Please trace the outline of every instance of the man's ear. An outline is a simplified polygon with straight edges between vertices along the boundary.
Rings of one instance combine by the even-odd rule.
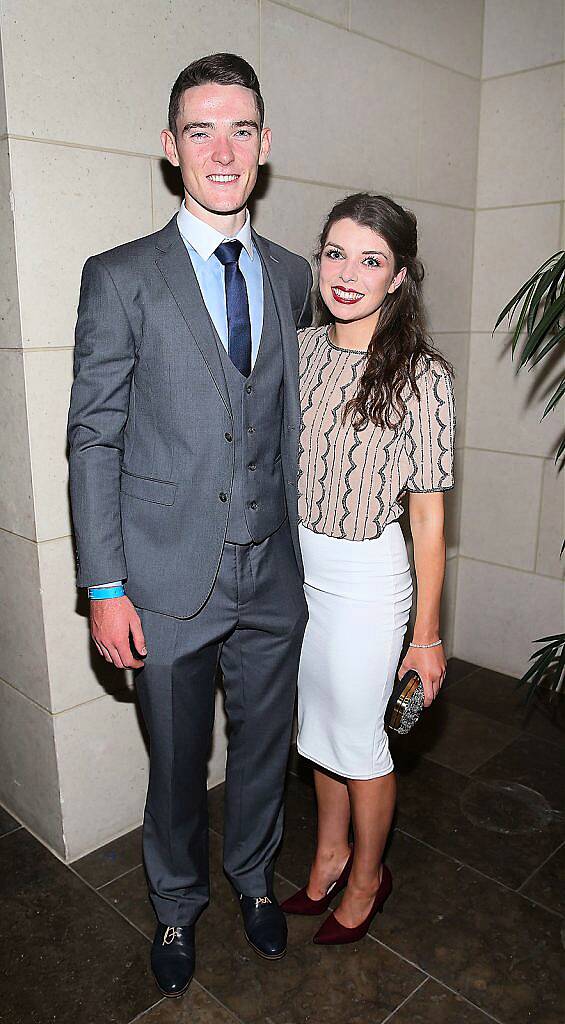
[[[269,156],[271,150],[272,138],[271,128],[263,128],[261,135],[261,139],[259,157],[258,163],[260,166],[265,164]]]
[[[401,285],[404,280],[406,276],[407,270],[404,266],[393,279],[390,286],[389,285],[388,293],[391,294]]]
[[[164,129],[160,136],[163,149],[166,157],[171,164],[175,167],[179,167],[179,161],[176,144],[176,140],[172,132],[168,129]]]

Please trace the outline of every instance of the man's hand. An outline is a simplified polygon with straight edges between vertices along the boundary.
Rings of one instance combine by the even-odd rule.
[[[133,604],[127,596],[90,601],[90,627],[93,640],[100,654],[110,663],[121,669],[142,667],[144,663],[133,655],[130,646],[130,631],[136,651],[143,655],[147,653],[141,622]]]

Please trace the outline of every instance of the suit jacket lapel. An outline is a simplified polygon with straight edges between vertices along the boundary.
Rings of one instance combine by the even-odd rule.
[[[177,304],[192,337],[204,359],[219,393],[231,416],[231,409],[225,377],[212,323],[207,310],[186,248],[179,233],[175,215],[157,236],[156,249],[156,263],[171,293]]]
[[[291,305],[287,279],[280,264],[272,254],[268,240],[252,231],[253,239],[262,258],[263,267],[269,278],[279,319],[282,340],[284,371],[285,421],[291,429],[298,430],[300,423],[300,410],[298,388],[298,353],[297,334]]]

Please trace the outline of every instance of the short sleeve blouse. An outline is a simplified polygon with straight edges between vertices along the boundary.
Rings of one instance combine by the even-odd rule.
[[[387,524],[399,518],[403,511],[402,498],[406,491],[423,492],[448,490],[454,486],[453,465],[455,437],[455,406],[451,377],[438,360],[425,357],[416,375],[419,395],[412,393],[405,399],[407,411],[401,422],[391,429],[378,427],[370,423],[364,430],[356,431],[351,422],[341,420],[343,407],[356,392],[365,357],[363,353],[336,348],[328,338],[327,329],[323,327],[299,332],[300,356],[300,392],[302,415],[299,460],[299,522],[313,531],[348,540],[364,540],[380,536]]]

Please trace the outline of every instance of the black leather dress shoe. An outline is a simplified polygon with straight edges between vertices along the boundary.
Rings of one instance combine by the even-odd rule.
[[[159,923],[156,932],[151,951],[151,966],[159,989],[166,997],[177,997],[182,995],[187,989],[193,976],[195,967],[195,932],[194,925],[174,927]]]
[[[252,947],[262,957],[273,960],[282,958],[286,954],[287,938],[287,925],[285,916],[274,898],[266,897],[257,898],[240,895],[240,903],[244,924],[245,936]]]

